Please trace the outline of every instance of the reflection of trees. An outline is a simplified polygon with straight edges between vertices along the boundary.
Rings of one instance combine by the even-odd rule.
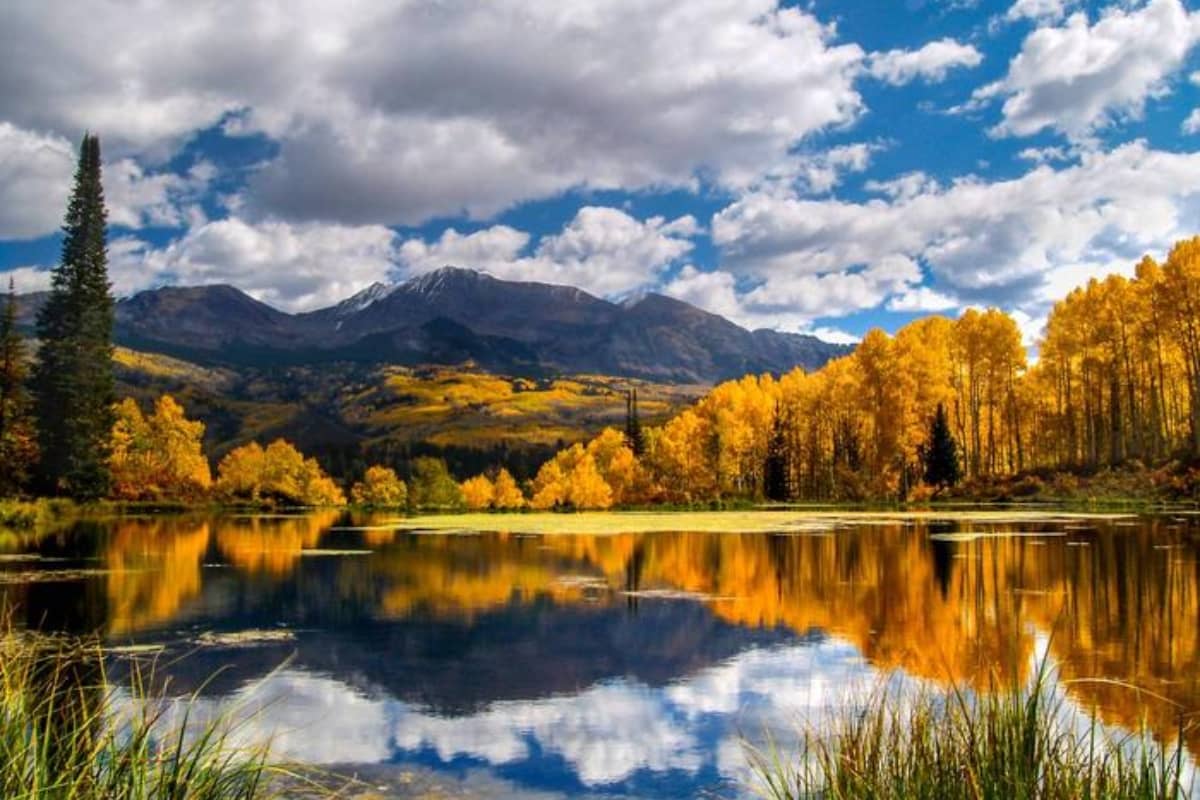
[[[1033,653],[1034,631],[1053,632],[1050,651],[1068,680],[1099,676],[1126,681],[1162,695],[1193,711],[1200,707],[1200,542],[1153,522],[1137,528],[1105,528],[1078,538],[1089,546],[1070,546],[1062,537],[999,537],[962,541],[931,540],[927,534],[963,532],[892,524],[838,530],[833,535],[625,534],[605,536],[429,536],[369,530],[349,545],[374,549],[371,558],[301,559],[302,549],[330,545],[322,534],[337,516],[332,512],[301,517],[194,520],[124,520],[106,538],[104,596],[85,598],[43,591],[33,605],[65,616],[107,615],[109,631],[126,632],[165,623],[201,594],[202,564],[210,548],[243,575],[257,575],[325,621],[399,618],[414,615],[459,621],[515,604],[583,605],[631,603],[624,591],[672,590],[694,593],[719,620],[747,627],[832,631],[854,643],[873,664],[937,680],[950,679],[984,685],[992,677],[1023,677]],[[1085,705],[1098,704],[1116,721],[1131,725],[1144,715],[1164,735],[1175,727],[1175,714],[1167,704],[1140,705],[1131,691],[1106,683],[1070,683],[1070,693]]]

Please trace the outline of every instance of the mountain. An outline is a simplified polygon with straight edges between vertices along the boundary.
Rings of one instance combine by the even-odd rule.
[[[850,349],[809,336],[763,330],[749,331],[717,315],[660,294],[649,294],[623,306],[571,287],[530,282],[505,281],[470,269],[446,267],[395,285],[376,284],[332,307],[291,315],[258,301],[232,286],[168,287],[144,291],[116,303],[116,336],[118,343],[143,351],[180,357],[208,366],[290,366],[336,362],[461,365],[467,364],[512,375],[597,374],[640,378],[667,383],[712,383],[754,372],[785,372],[797,366],[812,370]],[[44,294],[23,297],[21,318],[28,325]]]

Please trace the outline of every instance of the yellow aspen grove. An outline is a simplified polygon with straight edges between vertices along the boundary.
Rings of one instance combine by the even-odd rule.
[[[607,429],[586,446],[575,445],[548,462],[534,483],[536,507],[572,506],[572,492],[579,467],[588,456],[616,505],[661,500],[677,503],[704,503],[727,498],[763,499],[767,471],[773,476],[772,499],[848,500],[907,496],[923,479],[922,455],[937,408],[943,407],[963,474],[980,481],[1045,469],[1087,471],[1130,463],[1159,464],[1174,456],[1200,457],[1200,237],[1177,243],[1162,265],[1148,256],[1136,265],[1134,278],[1112,275],[1073,290],[1051,308],[1032,368],[1018,322],[999,309],[967,309],[955,320],[936,315],[911,322],[892,335],[871,329],[852,353],[809,375],[798,369],[782,376],[748,376],[721,384],[660,427],[644,429],[646,452],[642,459],[632,457],[618,432]]]

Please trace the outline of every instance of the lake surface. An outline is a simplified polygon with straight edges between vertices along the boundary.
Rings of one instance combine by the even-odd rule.
[[[1200,711],[1200,526],[1191,514],[1131,517],[992,519],[817,518],[799,521],[776,533],[525,534],[494,532],[432,534],[394,530],[384,518],[359,518],[328,512],[299,516],[146,517],[84,522],[42,538],[0,539],[0,594],[21,624],[51,630],[100,631],[111,646],[136,648],[113,658],[114,675],[138,648],[159,647],[158,664],[174,694],[199,693],[199,716],[230,711],[247,716],[238,734],[250,739],[272,735],[277,754],[364,777],[385,797],[463,791],[477,796],[738,797],[747,791],[743,740],[760,741],[768,729],[786,744],[800,727],[879,683],[885,673],[916,686],[985,685],[990,675],[1025,680],[1040,658],[1059,668],[1068,700],[1114,726],[1131,726],[1144,717],[1161,737],[1171,738],[1181,712]],[[1118,685],[1081,680],[1100,677],[1136,684],[1160,699]],[[1187,748],[1197,754],[1200,737],[1193,729]]]

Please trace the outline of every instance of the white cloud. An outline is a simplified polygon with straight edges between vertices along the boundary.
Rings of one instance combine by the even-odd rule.
[[[1185,133],[1194,135],[1200,131],[1200,109],[1193,109],[1181,125],[1181,130]]]
[[[199,161],[185,174],[170,172],[149,172],[132,158],[126,158],[104,165],[103,172],[106,204],[108,208],[110,224],[135,229],[148,226],[178,228],[191,224],[202,224],[205,220],[198,204],[216,173],[212,163]]]
[[[32,133],[0,120],[0,240],[36,238],[56,232],[63,221],[77,159],[74,146],[60,135]],[[138,228],[150,225],[177,228],[196,220],[195,205],[216,172],[208,162],[198,162],[185,174],[148,171],[130,157],[104,163],[103,178],[110,225]]]
[[[1048,146],[1039,148],[1031,147],[1022,149],[1017,155],[1020,159],[1037,164],[1042,164],[1067,161],[1073,157],[1070,151],[1060,146]]]
[[[1093,25],[1083,11],[1071,15],[1061,27],[1040,27],[1028,35],[1004,78],[975,91],[971,106],[975,108],[1002,97],[1003,120],[993,130],[994,134],[1024,136],[1050,128],[1079,140],[1119,118],[1140,118],[1147,99],[1165,93],[1168,78],[1182,66],[1200,31],[1200,12],[1190,14],[1179,0],[1150,0],[1144,6],[1128,8],[1109,7]]]
[[[978,66],[983,61],[983,55],[972,45],[960,43],[950,37],[928,43],[917,50],[896,49],[870,55],[868,71],[872,76],[892,85],[903,85],[920,78],[930,83],[943,81],[951,69]]]
[[[0,272],[0,291],[7,291],[9,279],[13,282],[13,287],[18,294],[49,290],[51,283],[51,274],[49,270],[43,268],[27,266],[23,266]]]
[[[412,238],[399,247],[399,261],[412,274],[451,265],[481,269],[507,280],[526,280],[571,285],[599,295],[618,295],[654,284],[663,270],[688,254],[694,248],[691,239],[700,229],[691,215],[669,221],[659,216],[640,221],[616,208],[589,206],[580,209],[560,233],[544,237],[530,255],[524,255],[531,239],[528,234],[506,226],[494,226],[466,236],[450,228],[434,243]]]
[[[392,276],[396,255],[394,231],[381,226],[344,226],[313,223],[297,224],[275,221],[254,224],[235,217],[201,224],[161,249],[131,237],[117,238],[110,243],[110,273],[116,294],[122,295],[160,284],[200,285],[230,283],[267,304],[289,311],[309,310],[335,303],[377,281],[386,281]]]
[[[13,0],[0,29],[0,119],[74,139],[86,128],[100,132],[111,157],[164,158],[194,132],[234,114],[229,133],[263,133],[280,143],[279,155],[257,173],[245,200],[245,213],[305,220],[394,224],[462,213],[481,219],[522,200],[547,197],[578,187],[597,189],[690,187],[700,178],[737,190],[778,169],[805,136],[855,120],[863,105],[854,85],[865,55],[858,45],[837,43],[836,30],[800,8],[782,8],[776,0],[584,0],[569,4],[501,0],[487,3],[397,3],[375,0],[340,5],[310,0],[228,4],[218,0],[121,6],[102,0]]]
[[[1029,19],[1039,22],[1054,22],[1062,19],[1070,6],[1074,4],[1071,0],[1016,0],[1006,13],[1005,17],[1009,22],[1025,19]]]
[[[813,319],[834,317],[877,306],[894,293],[907,291],[921,281],[921,269],[911,260],[903,256],[893,256],[865,269],[815,274],[781,272],[770,276],[743,291],[732,273],[724,270],[701,271],[688,266],[662,288],[664,293],[723,316],[751,329],[768,328],[798,332],[811,332]]]
[[[738,298],[740,303],[795,302],[796,313],[823,317],[857,304],[864,308],[883,292],[902,293],[918,282],[904,268],[882,269],[897,257],[921,262],[933,274],[935,289],[967,303],[980,301],[1035,311],[1093,275],[1129,269],[1144,252],[1163,253],[1174,240],[1193,234],[1196,209],[1200,202],[1200,154],[1160,152],[1136,141],[1106,153],[1081,153],[1079,163],[1058,169],[1042,165],[1013,180],[991,182],[969,179],[915,193],[896,192],[890,199],[853,203],[830,199],[816,200],[758,193],[741,198],[713,217],[713,241],[722,248],[722,268],[741,281],[764,285]]]
[[[953,309],[958,307],[958,301],[947,295],[925,286],[921,286],[907,291],[890,299],[886,306],[888,310],[902,312],[939,312]]]
[[[62,223],[75,161],[72,147],[65,139],[51,134],[40,134],[18,128],[0,120],[0,239],[21,239],[38,237],[55,230]]]

